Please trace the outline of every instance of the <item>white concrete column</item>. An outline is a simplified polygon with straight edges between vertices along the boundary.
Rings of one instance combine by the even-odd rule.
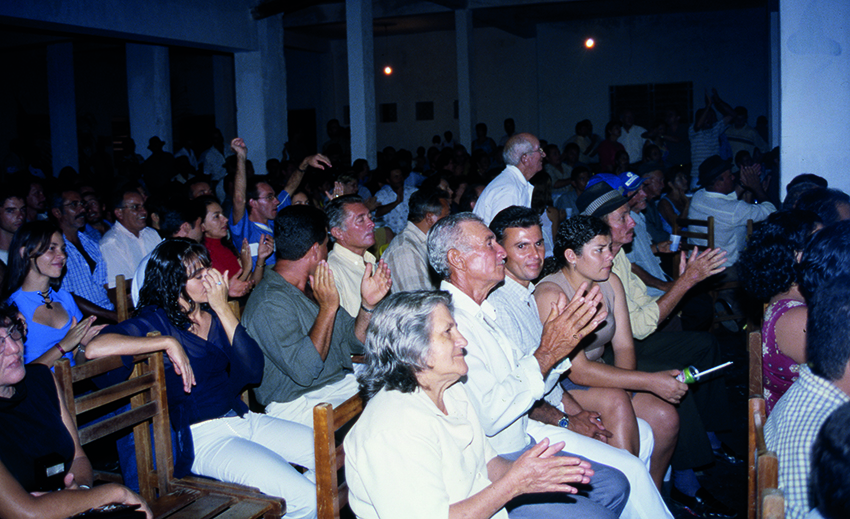
[[[236,135],[235,98],[234,87],[234,67],[232,57],[227,55],[212,55],[214,109],[215,127],[219,128],[227,142]]]
[[[149,139],[155,135],[165,142],[164,150],[175,153],[172,129],[169,51],[167,47],[139,44],[127,43],[125,48],[127,67],[128,98],[130,133],[136,144],[137,152],[146,157],[150,156],[150,152],[147,148]]]
[[[265,174],[265,161],[269,158],[279,158],[286,138],[286,78],[283,47],[283,30],[280,16],[266,18],[256,22],[258,47],[257,51],[238,53],[234,55],[237,134],[245,140],[249,150],[249,158],[254,164],[255,173]]]
[[[53,175],[57,176],[62,167],[70,166],[79,172],[74,66],[73,45],[72,41],[48,45],[47,52],[48,96]],[[49,175],[49,171],[44,172]]]
[[[348,59],[351,148],[352,161],[364,157],[373,168],[377,163],[376,126],[377,109],[375,91],[373,37],[372,2],[360,0],[346,0],[347,48]]]
[[[841,166],[850,163],[850,150],[845,139],[850,132],[850,80],[850,50],[848,46],[847,29],[850,25],[850,3],[837,1],[825,2],[810,2],[806,0],[784,0],[779,3],[780,39],[781,116],[781,131],[780,135],[782,180],[783,186],[799,173],[810,172],[820,175],[827,179],[831,187],[850,192],[850,177]]]
[[[474,138],[475,112],[472,106],[472,77],[470,53],[472,45],[473,24],[472,17],[472,11],[468,9],[460,9],[455,11],[455,24],[457,63],[458,86],[458,114],[459,134],[457,142],[464,144],[471,153],[471,145]]]

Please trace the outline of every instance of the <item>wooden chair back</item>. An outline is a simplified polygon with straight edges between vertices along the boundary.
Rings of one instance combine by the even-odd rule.
[[[714,217],[710,216],[705,220],[681,218],[677,219],[673,227],[673,234],[679,235],[684,239],[695,239],[706,240],[708,248],[715,248]],[[706,229],[703,231],[697,231],[694,227]],[[680,248],[686,249],[687,248],[683,243]],[[686,227],[689,230],[681,230]]]
[[[162,352],[134,356],[134,368],[130,379],[90,393],[74,396],[73,384],[85,381],[123,366],[122,356],[106,357],[72,367],[66,358],[58,362],[55,370],[61,393],[79,431],[80,441],[84,445],[102,437],[132,429],[134,436],[140,495],[149,503],[156,518],[279,519],[285,512],[285,503],[282,499],[262,494],[257,489],[192,476],[178,480],[173,477],[173,458],[166,392],[166,383]],[[129,408],[100,421],[90,421],[79,428],[79,418],[88,412],[100,417],[104,415],[103,408],[112,409],[129,401]]]
[[[764,438],[764,424],[766,420],[765,401],[761,395],[754,395],[749,398],[748,427],[748,519],[775,518],[784,518],[784,498],[782,493],[778,488],[779,462],[775,453],[766,449]]]
[[[173,479],[173,463],[162,352],[134,357],[133,375],[127,380],[93,392],[74,397],[73,385],[124,366],[122,358],[117,356],[98,359],[71,368],[69,361],[64,359],[56,364],[55,373],[70,414],[78,428],[81,444],[84,446],[93,441],[111,434],[133,428],[139,476],[140,495],[150,502],[172,490],[168,483]],[[132,409],[101,421],[91,422],[80,427],[77,418],[89,412],[96,413],[99,408],[111,406],[129,399]],[[157,470],[153,468],[155,458]],[[155,450],[155,456],[150,455]]]
[[[755,328],[748,333],[749,372],[749,395],[759,395],[763,394],[763,355],[761,331]]]
[[[337,431],[344,427],[346,432],[349,424],[353,424],[363,411],[363,403],[359,394],[354,396],[336,408],[328,403],[322,403],[315,406],[313,412],[314,443],[316,466],[316,476],[318,519],[340,519],[340,510],[348,504],[348,487],[345,482],[339,483],[338,472],[345,464],[345,455],[341,438],[337,441]]]
[[[118,323],[128,319],[131,306],[129,298],[130,285],[126,280],[123,274],[116,275],[115,296],[115,308],[117,315]]]

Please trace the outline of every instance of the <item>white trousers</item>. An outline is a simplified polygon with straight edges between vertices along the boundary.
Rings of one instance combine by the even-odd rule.
[[[248,412],[244,417],[228,417],[209,420],[191,426],[195,457],[192,469],[193,473],[232,483],[236,483],[258,488],[265,494],[285,498],[287,507],[286,517],[294,518],[317,518],[317,505],[314,470],[315,466],[312,430],[302,425],[274,418],[266,415]],[[309,469],[303,476],[288,463],[295,463]]]
[[[358,393],[358,383],[355,375],[349,373],[342,380],[320,388],[301,396],[290,402],[273,402],[266,406],[266,414],[280,419],[302,424],[312,429],[313,425],[313,407],[321,403],[329,403],[336,407]]]
[[[648,471],[648,464],[623,449],[613,447],[595,439],[555,426],[545,424],[535,420],[530,420],[527,432],[538,442],[547,437],[551,443],[566,442],[565,450],[585,457],[593,461],[613,467],[624,473],[631,487],[629,499],[620,519],[656,519],[663,518],[672,519],[672,515],[666,506]],[[643,454],[645,443],[649,444],[648,453],[652,451],[652,436],[651,427],[644,421],[639,419],[641,454]],[[645,442],[646,430],[648,430],[649,441]]]

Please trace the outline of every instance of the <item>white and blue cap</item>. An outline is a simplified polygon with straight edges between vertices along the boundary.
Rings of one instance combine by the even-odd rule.
[[[643,181],[643,178],[632,172],[625,172],[619,175],[607,173],[600,173],[595,175],[588,181],[587,188],[592,186],[601,182],[605,182],[613,189],[619,192],[621,195],[626,196],[637,190]]]

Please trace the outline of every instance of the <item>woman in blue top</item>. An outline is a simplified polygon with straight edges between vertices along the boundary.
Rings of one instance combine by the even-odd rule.
[[[316,517],[315,485],[309,478],[314,467],[313,438],[311,428],[249,411],[239,396],[246,386],[260,383],[263,374],[264,355],[233,313],[227,303],[228,275],[211,268],[207,249],[191,240],[177,238],[164,240],[153,251],[145,273],[145,283],[140,292],[139,310],[134,318],[107,328],[87,346],[86,355],[89,359],[112,355],[130,355],[165,350],[167,396],[171,424],[177,435],[175,475],[181,477],[191,473],[255,487],[268,494],[285,498],[288,517]],[[289,460],[310,470],[303,476],[290,465]],[[160,336],[146,337],[152,331],[161,332]]]
[[[24,363],[36,362],[50,367],[63,356],[70,359],[73,366],[75,350],[81,345],[85,346],[104,326],[93,326],[94,316],[84,319],[73,298],[72,294],[60,288],[66,261],[65,244],[61,232],[51,223],[43,221],[25,223],[16,233],[9,248],[9,264],[3,292],[8,301],[15,303],[26,321],[27,333]]]

